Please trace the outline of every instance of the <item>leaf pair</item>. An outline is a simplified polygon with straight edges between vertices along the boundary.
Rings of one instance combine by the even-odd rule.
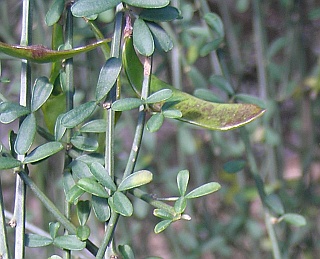
[[[191,220],[190,216],[182,214],[185,210],[187,205],[187,200],[196,198],[210,194],[217,191],[221,188],[220,184],[213,182],[207,183],[187,193],[187,188],[189,180],[189,170],[183,170],[178,173],[177,178],[177,184],[180,195],[180,197],[175,201],[174,208],[175,213],[173,214],[170,212],[163,209],[155,209],[153,213],[156,216],[162,219],[154,228],[155,233],[159,233],[166,229],[172,222],[182,219]]]

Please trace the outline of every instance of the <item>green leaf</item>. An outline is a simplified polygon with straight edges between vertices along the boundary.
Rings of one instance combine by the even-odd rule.
[[[36,111],[46,102],[50,95],[53,89],[53,85],[50,83],[46,77],[40,77],[36,79],[36,80],[33,88],[31,102],[31,111],[34,112]]]
[[[286,221],[288,223],[298,227],[305,226],[307,222],[306,221],[305,217],[304,217],[301,215],[293,213],[286,213],[288,214],[284,214],[280,219]]]
[[[49,230],[51,238],[54,239],[57,235],[58,231],[60,227],[60,223],[58,222],[50,222],[49,225]]]
[[[62,178],[62,182],[65,194],[66,196],[68,192],[75,184],[75,182],[70,170],[65,170],[63,173]]]
[[[116,212],[123,216],[131,216],[133,213],[133,206],[132,204],[126,195],[121,192],[117,191],[113,194],[113,196],[108,199],[109,204],[112,209]]]
[[[178,90],[172,86],[165,83],[156,77],[152,76],[150,88],[152,93],[164,89],[171,89],[173,93],[172,97],[165,101],[163,106],[163,110],[168,109],[172,109],[181,110],[182,116],[179,120],[186,122],[205,128],[213,130],[229,130],[246,124],[261,116],[265,111],[256,105],[248,104],[222,104],[205,101]],[[139,96],[143,80],[143,67],[133,47],[131,38],[126,38],[122,59],[126,74],[129,82]]]
[[[146,125],[148,131],[153,132],[154,132],[158,131],[161,127],[164,121],[164,115],[161,113],[157,113],[151,116]]]
[[[165,230],[172,222],[172,220],[165,220],[161,221],[157,224],[156,225],[154,229],[154,232],[157,234]]]
[[[87,225],[81,226],[83,225],[79,226],[78,226],[76,230],[76,236],[82,241],[84,241],[88,239],[90,235],[90,229]]]
[[[65,1],[63,0],[55,0],[50,7],[47,13],[45,19],[45,23],[46,21],[47,26],[51,26],[58,22],[63,12],[65,4]]]
[[[89,117],[91,116],[97,106],[95,102],[93,101],[89,101],[91,102],[87,102],[71,110],[62,116],[61,123],[64,127],[68,128],[72,128],[83,122]]]
[[[82,178],[77,182],[77,186],[83,190],[96,196],[107,198],[109,197],[109,195],[103,186],[100,184],[95,180],[91,178]]]
[[[32,248],[38,247],[42,247],[47,246],[53,243],[53,240],[50,238],[46,237],[36,234],[25,234],[25,245],[28,247],[34,247]]]
[[[90,121],[82,126],[80,129],[80,132],[87,133],[104,133],[106,130],[106,120],[104,119],[96,119],[98,120],[94,120]]]
[[[82,201],[78,201],[77,206],[77,215],[80,226],[84,226],[86,223],[89,217],[91,210],[90,201],[88,200],[80,200]]]
[[[58,130],[54,128],[60,126],[58,129],[62,131],[59,133],[64,133],[65,129],[65,127],[61,128],[61,117],[57,123],[57,119],[62,116],[63,116],[66,110],[66,97],[65,93],[62,93],[55,96],[56,95],[51,95],[49,99],[42,105],[41,109],[43,112],[44,120],[46,125],[51,133]]]
[[[49,257],[47,258],[49,259],[63,259],[63,258],[57,255],[53,255]]]
[[[181,196],[184,196],[186,192],[188,183],[189,181],[189,171],[187,170],[182,170],[178,173],[177,178],[177,184],[179,192]]]
[[[116,191],[117,188],[114,182],[106,170],[100,163],[94,162],[90,165],[90,169],[93,176],[105,187],[111,190],[112,191]]]
[[[120,73],[122,64],[120,59],[113,57],[107,60],[105,64],[102,68],[100,72],[98,81],[96,89],[95,97],[98,102],[105,98],[115,83]]]
[[[207,56],[209,54],[213,51],[215,51],[221,46],[223,42],[223,38],[219,38],[214,40],[210,42],[209,42],[203,46],[201,48],[199,52],[200,56],[203,57]]]
[[[20,161],[14,158],[10,157],[6,157],[0,156],[0,170],[4,170],[13,168],[18,167],[22,164]]]
[[[35,115],[32,113],[25,118],[20,126],[15,143],[14,150],[15,148],[16,153],[22,155],[28,152],[34,140],[37,128],[36,120]]]
[[[182,115],[181,111],[177,110],[173,110],[169,109],[168,110],[164,110],[162,113],[166,119],[167,118],[177,119],[182,117]]]
[[[215,182],[211,182],[206,184],[205,184],[195,189],[188,193],[185,197],[189,199],[194,198],[196,198],[210,194],[217,191],[221,188],[220,184]]]
[[[63,149],[63,145],[59,142],[48,142],[34,149],[31,153],[26,156],[23,162],[24,164],[33,163],[44,159],[51,156],[56,153]]]
[[[284,208],[282,203],[278,195],[274,194],[270,194],[266,196],[264,201],[269,208],[275,213],[278,215],[281,215],[285,213]]]
[[[171,50],[173,47],[173,43],[170,37],[163,28],[159,25],[154,23],[148,22],[147,24],[153,36],[157,47],[160,47],[163,51],[167,52]]]
[[[217,87],[229,95],[233,96],[235,94],[234,91],[233,87],[231,85],[223,76],[218,75],[214,75],[210,77],[210,83]]]
[[[120,252],[123,258],[124,259],[135,259],[134,253],[133,252],[130,246],[128,245],[119,245],[118,248],[119,248],[119,252]]]
[[[111,41],[111,39],[105,39],[89,45],[68,50],[57,51],[49,49],[41,45],[22,46],[20,45],[11,45],[1,42],[0,43],[0,52],[16,58],[23,59],[38,63],[49,63],[71,58],[75,56],[92,50]]]
[[[148,104],[157,103],[162,102],[168,99],[172,96],[172,90],[168,89],[163,89],[154,93],[147,97],[146,101],[144,101]]]
[[[85,17],[101,13],[105,11],[113,8],[117,6],[121,1],[122,0],[80,0],[73,4],[71,8],[72,14],[77,17]]]
[[[102,222],[106,222],[110,217],[110,208],[107,199],[92,195],[92,207],[95,214],[98,220]]]
[[[78,135],[71,138],[71,143],[77,148],[84,151],[93,152],[97,150],[99,146],[98,141],[95,139],[89,137],[81,136]]]
[[[150,56],[153,54],[154,50],[154,41],[151,33],[148,26],[146,24],[142,19],[136,19],[133,26],[133,43],[135,47],[140,54],[144,56]]]
[[[124,2],[128,4],[129,5],[144,8],[161,8],[167,6],[170,2],[170,0],[126,0],[122,2]]]
[[[65,236],[60,236],[55,238],[53,242],[54,245],[62,249],[73,250],[81,250],[85,248],[86,244],[85,242],[79,240],[76,235],[63,235]]]
[[[186,208],[187,204],[187,199],[185,197],[181,197],[175,202],[174,206],[174,210],[175,208],[176,213],[180,214],[184,212]]]
[[[169,220],[173,220],[174,219],[174,215],[173,215],[169,212],[165,210],[161,209],[154,209],[153,211],[153,215],[160,218]]]
[[[85,191],[77,186],[78,185],[75,185],[69,189],[66,195],[66,198],[69,203],[74,203],[79,197],[85,193]]]
[[[3,123],[9,123],[17,119],[18,118],[27,114],[30,113],[29,109],[25,108],[27,107],[22,106],[17,103],[11,102],[3,102],[1,103],[0,104],[0,122]]]
[[[162,8],[143,9],[141,13],[139,14],[139,18],[143,19],[144,20],[156,22],[164,22],[171,21],[173,20],[182,18],[179,10],[176,8],[172,6],[166,6]]]
[[[212,29],[216,32],[218,37],[221,38],[225,37],[224,36],[224,28],[223,23],[221,19],[217,14],[213,13],[207,13],[204,17],[204,18],[206,22],[209,26]]]
[[[60,114],[56,120],[54,131],[55,139],[56,141],[60,141],[63,137],[63,135],[64,135],[66,131],[66,127],[64,127],[61,123],[62,118],[64,115],[65,114]]]
[[[116,101],[112,104],[112,110],[117,111],[124,111],[131,110],[137,108],[144,103],[141,99],[135,98],[123,98],[125,99],[120,99]]]
[[[118,191],[123,191],[135,188],[146,184],[152,181],[152,177],[153,177],[151,172],[147,170],[140,170],[129,175],[129,176],[122,180],[118,187]]]
[[[236,173],[242,170],[243,170],[246,165],[246,161],[244,160],[238,159],[240,160],[235,160],[229,161],[223,165],[223,170],[226,172],[231,174]]]
[[[89,166],[84,162],[78,159],[74,160],[69,164],[69,167],[71,167],[73,175],[79,179],[88,177],[92,177],[92,175],[90,171]]]

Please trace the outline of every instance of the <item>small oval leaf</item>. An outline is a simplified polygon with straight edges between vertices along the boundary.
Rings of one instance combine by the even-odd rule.
[[[131,216],[133,213],[133,206],[131,202],[126,195],[121,192],[116,191],[113,195],[113,196],[108,199],[109,204],[112,209],[118,213],[123,216]]]
[[[53,240],[50,238],[46,237],[36,234],[25,234],[25,245],[28,247],[34,247],[32,248],[38,247],[42,247],[47,246],[53,243]]]
[[[15,143],[14,150],[15,148],[16,153],[22,155],[28,152],[34,140],[36,132],[36,126],[37,128],[35,115],[32,113],[25,118],[20,126]]]
[[[189,180],[189,171],[187,170],[182,170],[178,173],[177,178],[177,184],[179,191],[180,195],[183,196],[185,195],[187,188],[187,187]]]
[[[234,90],[230,83],[222,76],[218,75],[214,75],[210,77],[210,83],[212,84],[226,93],[232,96],[234,95]]]
[[[180,214],[184,212],[186,208],[187,204],[187,199],[185,197],[180,197],[176,202],[175,201],[174,208],[177,214]]]
[[[176,8],[172,6],[166,6],[162,8],[143,9],[141,13],[139,15],[140,18],[144,20],[156,22],[166,22],[171,21],[182,17],[180,15],[180,11]]]
[[[106,120],[104,119],[96,119],[98,120],[94,120],[90,121],[82,126],[80,129],[80,132],[87,133],[102,133],[106,132]]]
[[[231,174],[236,173],[242,170],[243,170],[246,165],[246,161],[244,160],[238,159],[240,160],[233,160],[229,161],[223,165],[223,170],[226,172]]]
[[[105,64],[102,68],[99,75],[95,96],[97,101],[100,101],[105,98],[115,83],[120,73],[122,64],[120,59],[118,58],[112,57],[107,60]]]
[[[73,15],[77,17],[85,17],[101,13],[105,11],[113,8],[118,5],[121,1],[122,0],[80,0],[76,2],[72,6],[71,10]]]
[[[56,153],[63,149],[63,145],[59,142],[48,142],[36,148],[26,156],[23,162],[24,164],[36,162],[44,159],[51,156]]]
[[[204,17],[204,18],[206,22],[209,26],[212,29],[216,32],[218,37],[221,38],[225,37],[224,36],[224,27],[223,23],[221,19],[217,14],[213,13],[207,13]]]
[[[78,185],[75,185],[69,189],[66,195],[66,198],[69,203],[74,203],[79,197],[85,193],[85,191],[77,186]]]
[[[167,6],[170,2],[170,0],[126,0],[122,2],[124,2],[130,5],[143,8],[159,8]]]
[[[154,41],[151,33],[148,27],[145,22],[141,19],[137,19],[134,23],[133,28],[133,42],[134,46],[141,55],[146,56],[150,56],[153,54],[154,50]]]
[[[90,171],[89,166],[84,162],[78,159],[74,160],[68,165],[70,166],[73,174],[73,175],[79,179],[88,177],[92,177],[92,175]]]
[[[281,218],[282,218],[282,220],[286,221],[286,222],[298,227],[305,226],[306,224],[307,223],[305,218],[301,215],[293,213],[286,213],[288,214],[284,214]]]
[[[77,148],[84,151],[93,152],[97,150],[99,146],[98,141],[95,139],[89,137],[81,136],[78,135],[71,138],[71,143]]]
[[[182,112],[178,110],[174,110],[168,109],[169,110],[165,110],[161,113],[163,114],[165,118],[177,119],[182,117]]]
[[[49,225],[49,230],[51,238],[54,239],[57,235],[58,231],[60,227],[60,223],[58,222],[50,222]]]
[[[138,187],[146,184],[152,181],[152,178],[153,176],[151,172],[147,170],[142,170],[135,172],[130,175],[124,179],[122,181],[119,185],[118,187],[118,191],[123,191]]]
[[[108,202],[109,201],[105,198],[103,198],[93,195],[92,196],[92,207],[94,212],[96,216],[99,221],[103,222],[107,221],[110,217],[110,208]]]
[[[95,102],[94,101],[90,101],[90,102],[85,103],[71,110],[62,116],[61,123],[64,127],[68,128],[72,128],[78,125],[87,119],[94,111],[97,106]]]
[[[164,120],[164,117],[162,113],[157,113],[151,116],[146,125],[148,131],[153,132],[155,132],[159,130],[163,124]]]
[[[89,217],[91,211],[91,207],[90,202],[89,200],[80,200],[82,201],[78,201],[77,206],[77,215],[80,226],[84,226],[86,223]]]
[[[188,193],[185,197],[189,199],[191,198],[195,198],[210,194],[217,191],[221,188],[221,185],[218,183],[214,182],[210,182],[210,183],[205,184],[195,189]]]
[[[93,176],[105,187],[111,190],[112,191],[116,191],[117,188],[114,182],[109,175],[106,170],[100,163],[94,162],[90,165],[90,169]]]
[[[49,97],[53,89],[53,86],[46,77],[41,77],[36,79],[35,84],[33,88],[31,100],[31,111],[34,112],[40,108],[46,101]]]
[[[120,245],[118,246],[119,250],[119,251],[123,257],[123,259],[135,259],[134,253],[133,252],[130,246],[128,245]]]
[[[47,26],[51,26],[58,22],[63,12],[65,4],[65,1],[63,0],[55,0],[50,7],[47,13],[45,19],[45,23],[46,21]]]
[[[165,220],[161,221],[157,224],[156,225],[154,229],[154,232],[157,234],[165,230],[172,222],[172,220]]]
[[[173,47],[173,42],[170,37],[163,28],[159,25],[154,23],[148,22],[147,24],[154,38],[156,46],[158,49],[159,47],[165,52],[166,52],[170,51]]]
[[[168,99],[172,96],[172,90],[168,89],[162,89],[152,94],[146,99],[145,103],[150,104],[162,102]]]
[[[91,178],[82,178],[77,182],[77,186],[83,190],[87,192],[100,197],[107,198],[109,197],[109,195],[102,185],[100,184],[95,180]]]
[[[14,158],[10,157],[6,157],[0,156],[0,170],[4,170],[13,168],[18,167],[22,164],[20,161]]]
[[[0,104],[0,122],[5,123],[9,123],[17,119],[18,118],[27,114],[30,113],[29,109],[25,108],[27,107],[22,106],[17,103],[11,102],[3,102],[1,103]]]
[[[86,244],[85,242],[79,240],[76,235],[63,235],[65,236],[60,236],[55,238],[53,242],[54,245],[60,248],[70,250],[81,250],[85,248]]]
[[[173,220],[174,216],[175,215],[173,215],[167,211],[162,209],[154,209],[153,211],[153,215],[160,218],[165,219]]]
[[[78,226],[76,230],[76,236],[82,241],[84,241],[88,239],[90,235],[90,228],[86,225],[82,226]]]
[[[140,99],[136,98],[126,98],[124,99],[120,99],[116,101],[112,104],[112,110],[117,111],[125,111],[134,109],[140,107],[143,103],[144,102]]]

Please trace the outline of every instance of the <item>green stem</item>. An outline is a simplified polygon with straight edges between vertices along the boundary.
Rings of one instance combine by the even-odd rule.
[[[15,225],[15,258],[24,258],[25,252],[25,235],[26,207],[25,209],[26,201],[26,188],[25,184],[17,174],[16,185],[16,192],[14,210],[14,214],[13,218],[11,222]],[[32,10],[33,0],[23,0],[22,19],[22,27],[20,44],[24,46],[30,45],[32,40]],[[20,98],[20,105],[30,107],[31,95],[31,69],[29,61],[25,60],[22,60],[21,69],[21,75]],[[18,158],[21,162],[24,158],[24,155],[18,155]],[[22,124],[23,118],[19,122],[20,126]]]
[[[0,243],[0,256],[2,256],[4,258],[11,258],[8,243],[6,227],[6,223],[4,211],[4,205],[2,192],[1,175],[0,176],[0,236],[1,234]]]
[[[111,109],[107,109],[106,114],[106,129],[105,152],[105,168],[113,180],[114,178],[114,151],[115,129],[115,112]],[[113,233],[118,220],[119,215],[113,211],[111,213],[112,222],[110,218],[110,220],[106,226],[106,230],[103,242],[99,249],[97,258],[102,258],[106,252],[106,248],[111,255],[116,255],[113,239]],[[117,58],[120,56],[121,42],[122,31],[123,21],[123,5],[119,4],[117,7],[117,11],[115,19],[115,24],[113,37],[111,45],[111,51],[110,55]],[[118,98],[119,94],[118,84],[115,84],[112,88],[107,98],[107,102],[111,104]]]
[[[250,144],[250,139],[249,141],[248,133],[245,127],[241,127],[243,128],[240,128],[240,132],[242,140],[244,143],[248,161],[251,175],[255,182],[258,193],[263,206],[268,234],[272,244],[273,255],[275,259],[281,259],[281,255],[276,235],[272,224],[271,223],[271,217],[269,213],[268,209],[265,205],[265,199],[266,195],[265,193],[263,181],[260,175],[259,176],[259,171],[257,165],[252,148]]]
[[[60,211],[55,205],[38,187],[32,180],[24,171],[20,171],[18,174],[24,182],[41,202],[43,203],[47,210],[53,214],[57,221],[58,221],[68,230],[70,234],[75,234],[76,232],[76,228]],[[86,248],[94,255],[98,254],[97,253],[98,249],[90,240],[86,240]]]
[[[72,110],[74,106],[74,100],[73,102],[75,88],[74,90],[73,73],[73,59],[71,58],[66,60],[65,64],[66,80],[66,111]],[[66,40],[65,44],[67,47],[67,49],[72,49],[73,45],[73,20],[71,10],[70,11],[71,6],[68,6],[67,10],[66,29]],[[64,208],[65,212],[65,216],[69,219],[71,218],[71,206],[69,202],[65,198],[65,204]],[[66,130],[66,142],[70,144],[73,131],[70,128]],[[64,168],[66,169],[71,162],[72,162],[72,158],[68,155],[66,150],[65,157]],[[71,259],[71,251],[66,249],[65,254],[65,259]],[[65,231],[66,236],[68,233],[68,231]]]

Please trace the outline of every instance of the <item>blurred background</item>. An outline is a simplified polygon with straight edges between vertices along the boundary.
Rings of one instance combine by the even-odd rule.
[[[170,35],[175,45],[170,53],[157,52],[155,56],[154,73],[167,82],[182,90],[200,97],[221,102],[253,102],[267,109],[263,117],[245,126],[253,151],[258,173],[264,181],[266,193],[279,203],[283,213],[298,213],[306,218],[307,224],[300,228],[284,222],[275,223],[274,227],[283,258],[317,258],[320,252],[320,213],[320,152],[319,148],[320,100],[320,69],[319,65],[320,43],[320,2],[315,0],[279,0],[263,1],[255,0],[199,1],[175,0],[170,3],[180,9],[183,19],[162,25]],[[149,169],[154,175],[154,181],[144,189],[157,197],[168,197],[178,195],[176,176],[180,169],[190,170],[190,190],[209,181],[219,182],[223,187],[218,192],[192,202],[186,212],[193,217],[190,222],[179,221],[160,234],[154,234],[153,229],[158,220],[152,214],[152,208],[143,202],[132,198],[135,208],[134,216],[129,219],[120,219],[117,235],[117,242],[131,244],[138,259],[153,255],[168,259],[173,258],[213,259],[218,258],[272,258],[272,245],[266,231],[265,216],[255,183],[250,173],[253,163],[247,160],[246,149],[239,129],[226,132],[210,131],[172,120],[166,120],[162,128],[156,133],[145,132],[137,168]],[[100,69],[105,61],[101,50],[96,50],[75,58],[75,104],[92,99]],[[56,204],[63,206],[63,191],[61,181],[62,155],[58,154],[53,158],[31,168],[31,176]],[[11,44],[19,44],[21,28],[21,13],[22,1],[14,0],[10,1],[0,0],[0,41]],[[125,166],[130,149],[136,123],[137,113],[123,113],[116,127],[116,167],[120,176]],[[0,53],[1,76],[0,87],[1,99],[19,101],[20,62]],[[34,0],[34,13],[33,43],[51,47],[51,28],[45,25],[45,15],[53,1]],[[28,221],[48,232],[48,223],[54,220],[37,199],[28,192]],[[81,46],[95,41],[94,35],[83,19],[75,18],[74,46]],[[10,173],[0,173],[6,209],[12,212],[13,206],[15,177]],[[205,22],[204,15],[210,11],[220,15],[224,25],[224,40],[212,48],[217,35]],[[114,11],[108,11],[99,15],[97,22],[106,37],[112,36]],[[27,258],[46,258],[54,252],[53,248],[27,250]],[[0,141],[8,148],[8,130],[17,130],[17,125],[13,123],[8,125],[0,124]],[[91,239],[98,245],[103,235],[103,225],[95,221],[92,215],[89,227],[102,230],[91,234]],[[50,76],[50,64],[32,66],[34,79],[40,76]],[[223,74],[236,94],[232,96],[214,80],[216,74]],[[132,91],[123,78],[123,96],[132,96]],[[240,162],[242,166],[235,172],[226,169]],[[279,215],[270,213],[275,222]]]

